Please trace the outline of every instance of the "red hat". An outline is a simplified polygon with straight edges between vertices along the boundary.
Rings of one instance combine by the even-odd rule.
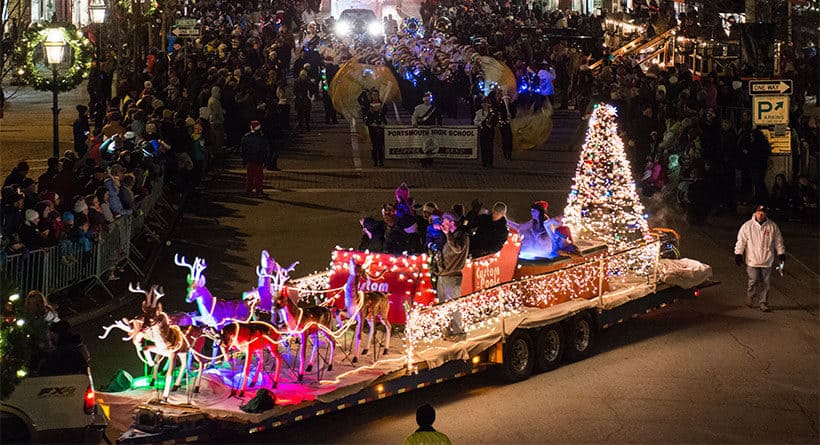
[[[547,201],[537,201],[532,204],[531,208],[535,209],[539,209],[539,208],[544,212],[546,213],[549,205]]]
[[[260,129],[261,125],[259,121],[257,120],[254,120],[250,121],[250,127],[252,131],[256,131],[256,130]]]

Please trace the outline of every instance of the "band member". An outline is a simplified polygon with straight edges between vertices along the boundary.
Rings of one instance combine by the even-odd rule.
[[[384,125],[386,124],[386,115],[385,110],[379,96],[378,90],[372,89],[369,94],[369,101],[368,108],[365,110],[364,117],[365,124],[367,125],[372,148],[371,153],[374,166],[384,167],[385,145]]]
[[[481,108],[476,113],[474,123],[478,128],[478,135],[481,160],[483,166],[491,168],[493,165],[493,146],[495,129],[498,117],[494,110],[491,108],[490,99],[485,97],[482,101]]]
[[[431,92],[427,91],[423,97],[423,102],[415,107],[411,120],[412,126],[427,126],[442,125],[442,115],[433,101],[433,96]],[[431,151],[425,151],[425,155],[426,157],[421,160],[421,165],[424,167],[428,167],[432,166],[434,153]]]

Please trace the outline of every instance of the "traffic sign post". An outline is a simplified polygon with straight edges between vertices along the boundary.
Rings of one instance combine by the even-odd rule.
[[[180,18],[175,21],[171,34],[179,38],[195,37],[199,37],[201,35],[201,31],[197,21],[197,19],[189,18]]]
[[[780,95],[791,95],[793,90],[793,84],[792,80],[787,79],[785,80],[751,80],[749,83],[749,91],[750,95],[771,95],[775,94]]]
[[[753,96],[753,105],[752,110],[753,124],[757,126],[782,125],[788,125],[789,121],[789,96]]]

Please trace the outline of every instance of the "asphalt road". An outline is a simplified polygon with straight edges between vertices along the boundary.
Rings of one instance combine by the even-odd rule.
[[[219,437],[218,441],[297,443],[396,443],[415,429],[415,407],[430,402],[438,409],[437,427],[458,443],[568,443],[572,442],[711,443],[818,442],[818,321],[817,228],[791,223],[781,223],[791,255],[783,277],[775,276],[770,297],[772,314],[744,307],[745,272],[735,267],[730,251],[737,228],[749,214],[725,215],[700,228],[687,226],[670,203],[648,202],[652,223],[681,231],[683,255],[711,264],[720,285],[704,289],[698,299],[683,301],[607,330],[601,337],[597,355],[517,384],[505,384],[492,372],[457,380],[249,437]],[[571,143],[574,121],[561,115],[554,137],[545,147],[523,154],[491,171],[480,169],[473,163],[438,163],[431,172],[422,172],[411,162],[388,161],[388,169],[357,168],[347,129],[322,127],[292,147],[282,158],[283,172],[267,173],[265,199],[243,198],[242,168],[231,159],[203,194],[191,202],[163,253],[152,281],[164,285],[166,310],[194,310],[184,300],[186,270],[173,265],[173,253],[206,257],[208,287],[217,296],[236,296],[255,285],[259,251],[266,248],[282,264],[301,261],[293,277],[326,268],[334,245],[355,246],[359,240],[358,216],[377,213],[382,203],[390,202],[394,186],[406,180],[417,200],[449,205],[479,197],[487,206],[500,199],[508,204],[512,219],[526,219],[531,201],[546,198],[555,210],[563,207],[576,160]],[[102,326],[119,317],[139,314],[136,301],[111,314],[80,326],[94,357],[93,366],[97,385],[105,384],[119,368],[138,375],[143,371],[131,347],[118,339],[96,340]]]

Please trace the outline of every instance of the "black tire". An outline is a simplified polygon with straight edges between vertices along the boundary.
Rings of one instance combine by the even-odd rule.
[[[20,418],[8,413],[3,413],[0,416],[0,443],[4,444],[28,444],[32,443],[30,432],[26,425]]]
[[[572,317],[566,325],[565,357],[570,361],[578,361],[588,357],[593,353],[597,338],[596,326],[592,317],[589,313],[585,312]]]
[[[528,378],[532,373],[535,362],[535,353],[531,336],[526,330],[516,330],[510,336],[504,345],[504,354],[502,367],[505,378],[512,382],[522,381]]]
[[[546,326],[538,330],[535,341],[535,363],[536,369],[540,372],[545,372],[556,368],[560,365],[565,349],[565,341],[562,326],[558,323]]]

